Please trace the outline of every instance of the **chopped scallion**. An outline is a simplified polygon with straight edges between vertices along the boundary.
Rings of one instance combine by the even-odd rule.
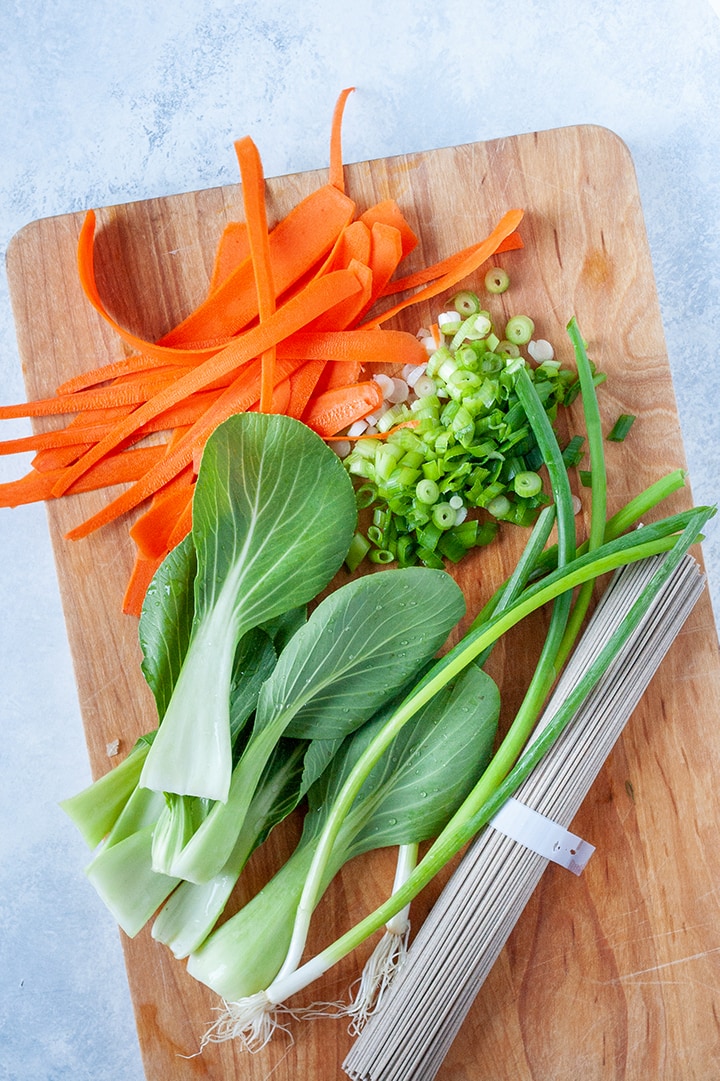
[[[434,349],[422,374],[406,373],[407,398],[391,405],[375,422],[382,439],[360,438],[344,462],[349,473],[358,479],[358,510],[388,510],[388,520],[374,518],[368,536],[377,561],[377,550],[395,552],[402,565],[424,562],[435,567],[441,551],[437,537],[421,535],[429,524],[445,533],[464,519],[476,520],[487,509],[491,522],[479,522],[477,543],[486,543],[487,525],[497,528],[497,519],[524,527],[533,523],[546,498],[538,470],[544,461],[515,388],[520,374],[526,371],[551,422],[555,420],[558,408],[573,399],[577,375],[556,361],[538,365],[527,364],[519,348],[531,340],[535,324],[527,315],[514,316],[507,324],[503,342],[495,332],[490,312],[481,309],[477,293],[463,290],[452,299],[453,306],[436,317],[444,342]],[[582,439],[570,442],[563,457],[567,466],[578,463]],[[460,551],[449,538],[444,544],[446,558],[456,560]],[[407,535],[411,539],[398,553],[397,538]],[[453,519],[448,511],[434,509],[448,503],[456,515]]]
[[[625,414],[621,414],[617,419],[607,436],[607,440],[615,442],[622,442],[627,436],[636,418],[635,415]]]
[[[478,296],[470,290],[464,290],[457,293],[452,299],[453,305],[459,314],[464,318],[475,314],[480,311],[480,302]]]
[[[506,325],[505,330],[505,338],[516,345],[522,345],[527,344],[531,340],[534,330],[534,322],[530,317],[523,315],[518,315],[511,318]]]
[[[484,281],[485,287],[490,294],[500,294],[505,292],[509,288],[510,280],[507,271],[499,267],[493,267],[486,273]]]

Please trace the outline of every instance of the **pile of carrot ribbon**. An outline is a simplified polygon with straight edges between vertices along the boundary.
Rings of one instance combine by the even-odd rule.
[[[523,211],[509,210],[484,239],[435,264],[402,276],[397,271],[419,241],[396,201],[389,198],[361,211],[346,190],[340,130],[350,87],[340,94],[332,117],[328,179],[274,224],[268,223],[264,172],[258,149],[249,136],[234,143],[240,172],[244,220],[228,222],[218,239],[212,276],[203,302],[158,341],[145,341],[117,323],[105,308],[94,275],[95,212],[87,211],[79,234],[77,256],[79,278],[85,297],[131,351],[127,356],[80,374],[61,385],[51,398],[0,407],[0,418],[73,415],[64,427],[0,442],[0,453],[35,451],[29,474],[0,486],[0,506],[8,507],[101,488],[123,487],[101,509],[65,535],[74,541],[127,514],[136,552],[122,610],[138,616],[148,585],[161,561],[189,532],[192,522],[192,497],[201,453],[210,434],[229,416],[248,410],[286,414],[303,422],[328,441],[382,405],[382,390],[367,374],[372,365],[422,364],[428,356],[415,334],[383,326],[405,307],[448,291],[496,253],[523,247],[517,231]]]

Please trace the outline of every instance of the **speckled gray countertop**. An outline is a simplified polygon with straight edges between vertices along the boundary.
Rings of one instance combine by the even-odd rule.
[[[635,160],[695,501],[716,502],[720,488],[720,227],[720,18],[716,2],[685,0],[681,13],[673,0],[555,0],[446,0],[442,5],[428,0],[319,0],[307,5],[287,0],[158,0],[150,4],[134,0],[7,0],[0,13],[0,241],[4,249],[16,230],[35,218],[237,181],[231,140],[249,133],[258,141],[268,176],[320,167],[327,161],[328,114],[341,87],[357,86],[344,136],[345,160],[363,160],[573,124],[602,124],[622,136]],[[143,1078],[118,931],[81,873],[87,852],[56,803],[88,782],[90,775],[43,507],[30,507],[0,514],[0,656],[2,660],[0,779],[0,1080],[12,1081],[139,1081]],[[0,400],[15,401],[24,395],[5,276],[0,280]],[[715,612],[720,612],[720,539],[714,526],[704,548]],[[0,480],[17,476],[17,461],[0,458]],[[28,431],[19,421],[5,435]]]

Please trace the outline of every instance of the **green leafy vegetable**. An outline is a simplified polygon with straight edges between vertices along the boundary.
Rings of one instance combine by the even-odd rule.
[[[356,513],[352,487],[340,462],[320,438],[299,422],[283,416],[248,413],[232,417],[214,432],[203,455],[193,502],[192,543],[197,557],[193,617],[187,647],[155,741],[143,767],[141,783],[157,790],[218,800],[227,800],[232,772],[229,696],[236,645],[246,632],[314,598],[333,576],[344,559],[355,529]],[[182,621],[187,620],[186,594],[182,594],[178,605]],[[165,665],[171,670],[177,659],[168,655]]]
[[[302,794],[303,760],[307,746],[299,741],[281,740],[275,748],[237,836],[234,846],[224,865],[213,878],[202,884],[182,881],[170,896],[153,922],[152,937],[166,944],[179,959],[200,947],[212,930],[223,911],[240,874],[252,852],[267,836],[273,827],[295,809]]]
[[[490,677],[473,665],[452,685],[445,687],[398,735],[366,779],[334,843],[313,907],[339,869],[354,856],[381,847],[421,841],[436,836],[465,797],[476,774],[490,758],[499,712],[499,692]],[[330,770],[309,790],[310,809],[305,818],[302,837],[296,850],[269,884],[237,914],[221,926],[189,960],[188,971],[227,998],[238,998],[260,991],[276,975],[290,944],[290,935],[316,845],[333,800],[368,745],[386,721],[391,708],[385,707],[375,718],[344,740]]]
[[[216,801],[207,817],[172,864],[173,873],[194,882],[204,882],[216,874],[228,856],[270,753],[282,735],[311,739],[333,740],[342,737],[366,721],[384,701],[407,683],[439,649],[464,612],[464,596],[447,572],[418,567],[366,576],[350,582],[325,598],[291,639],[260,692],[252,734],[232,774],[227,801]]]

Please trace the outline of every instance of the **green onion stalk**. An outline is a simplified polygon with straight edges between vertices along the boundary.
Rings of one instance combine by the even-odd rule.
[[[651,542],[642,545],[644,551],[626,549],[627,559],[619,560],[603,556],[590,565],[592,575],[615,569],[631,561],[667,551],[666,558],[623,622],[539,738],[535,740],[513,768],[503,777],[497,754],[475,789],[402,886],[384,903],[310,961],[278,976],[262,994],[270,1005],[278,1005],[317,979],[356,948],[420,892],[432,879],[491,818],[518,787],[553,744],[629,637],[641,621],[658,590],[690,546],[699,539],[703,527],[715,508],[697,508],[697,512],[689,516],[682,532],[673,538],[672,546]],[[581,584],[590,577],[575,576],[576,583]]]

